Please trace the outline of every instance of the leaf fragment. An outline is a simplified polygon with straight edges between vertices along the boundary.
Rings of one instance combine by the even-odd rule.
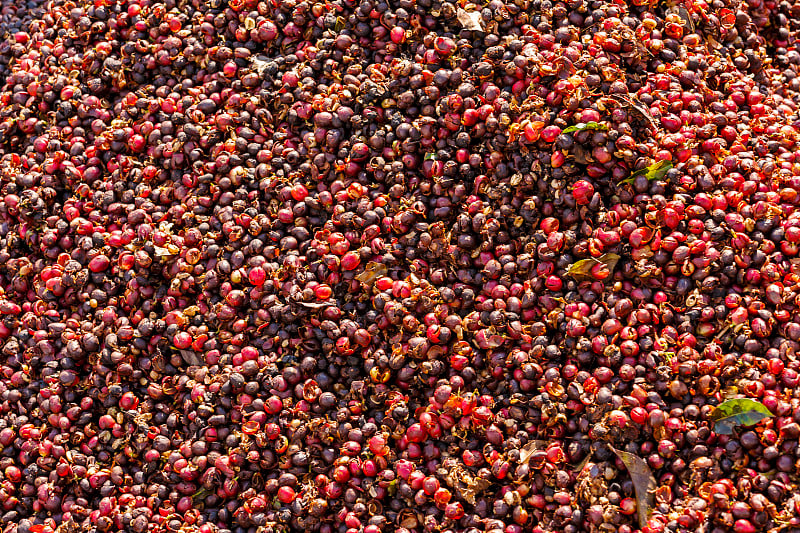
[[[649,518],[653,506],[655,502],[655,491],[659,487],[647,463],[639,457],[633,454],[611,447],[612,451],[617,455],[624,464],[628,471],[633,484],[636,497],[637,509],[637,513],[640,527],[644,528]]]
[[[468,470],[462,466],[458,465],[452,467],[447,469],[441,468],[436,472],[443,476],[446,484],[454,490],[457,495],[471,505],[475,504],[478,496],[492,484],[486,479],[474,475]]]
[[[166,257],[172,256],[177,254],[172,253],[172,251],[167,248],[158,246],[154,246],[154,248],[155,254],[157,258]]]
[[[578,281],[589,280],[594,280],[598,279],[595,273],[595,267],[602,264],[608,272],[607,278],[612,273],[620,258],[618,254],[608,253],[596,258],[589,258],[577,261],[568,267],[567,274],[571,276]]]
[[[251,62],[253,69],[257,72],[259,76],[264,77],[269,63],[268,57],[261,55],[257,56],[251,56]]]
[[[663,179],[666,174],[673,166],[672,161],[662,160],[642,169],[640,169],[634,172],[627,178],[621,181],[620,184],[632,184],[637,176],[641,175],[645,176],[648,181],[658,180]]]
[[[482,17],[479,11],[467,11],[461,8],[458,8],[456,16],[463,29],[471,31],[483,31]]]
[[[193,366],[202,366],[205,362],[193,351],[180,349],[179,351],[183,359],[188,365]]]
[[[295,301],[299,305],[311,309],[320,309],[332,306],[335,304],[329,300],[328,301],[320,303],[307,302],[301,301]]]
[[[547,446],[547,441],[539,440],[533,440],[524,445],[520,452],[519,464],[526,464],[530,459],[535,451],[543,449]]]
[[[711,418],[714,422],[714,431],[718,434],[726,435],[732,433],[734,427],[741,425],[753,425],[766,418],[770,418],[774,416],[767,407],[758,401],[747,398],[738,398],[728,400],[720,404],[711,414]]]
[[[339,32],[344,28],[347,22],[342,16],[336,18],[335,26],[334,27],[334,31],[338,33]]]
[[[355,277],[358,281],[370,286],[377,278],[385,275],[389,271],[385,264],[374,262],[369,262],[366,267],[365,271],[358,274]]]
[[[592,121],[587,123],[579,123],[575,125],[568,127],[561,132],[564,133],[571,133],[579,131],[592,130],[605,131],[609,130],[608,125]]]
[[[659,128],[649,108],[642,103],[638,98],[629,96],[624,96],[620,94],[615,94],[610,96],[610,98],[621,104],[628,106],[642,116],[648,123],[654,131],[658,131]]]

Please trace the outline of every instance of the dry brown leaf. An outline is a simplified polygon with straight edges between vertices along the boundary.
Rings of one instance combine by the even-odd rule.
[[[654,501],[654,495],[658,485],[647,463],[639,457],[633,454],[610,447],[626,466],[632,481],[636,495],[637,511],[640,527],[644,527],[647,523]]]
[[[385,264],[374,262],[369,262],[366,266],[365,271],[355,276],[357,280],[368,285],[372,284],[377,278],[383,276],[389,271]]]
[[[464,29],[471,31],[483,31],[482,18],[480,12],[476,11],[471,11],[469,12],[461,8],[458,8],[457,13],[457,19]]]
[[[459,496],[472,505],[476,504],[477,499],[476,497],[490,486],[490,482],[486,479],[475,476],[465,468],[459,465],[456,465],[445,472],[445,481]]]

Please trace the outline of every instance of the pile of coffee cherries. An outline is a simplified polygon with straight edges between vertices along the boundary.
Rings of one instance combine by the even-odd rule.
[[[577,533],[798,531],[800,527],[800,55],[800,3],[787,0],[693,0],[660,2],[601,0],[5,0],[0,12],[0,533],[287,533]],[[725,404],[744,411],[722,421]]]

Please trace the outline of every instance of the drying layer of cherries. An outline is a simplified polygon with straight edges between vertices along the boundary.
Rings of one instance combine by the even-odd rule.
[[[793,0],[564,0],[5,0],[0,7],[0,516],[1,533],[382,533],[535,533],[788,532],[800,530],[800,58],[800,3]]]

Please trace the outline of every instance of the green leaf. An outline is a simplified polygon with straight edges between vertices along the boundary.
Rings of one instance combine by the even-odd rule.
[[[718,406],[711,414],[711,419],[715,422],[714,427],[714,431],[718,434],[726,435],[733,433],[733,428],[739,425],[753,425],[766,418],[770,418],[774,416],[765,406],[758,401],[746,398],[739,398],[725,401]]]
[[[577,261],[571,265],[567,270],[567,274],[571,276],[578,281],[587,280],[594,280],[596,279],[592,273],[592,269],[597,265],[604,264],[612,274],[621,256],[613,253],[608,253],[596,258],[589,258]]]
[[[609,129],[607,125],[592,121],[587,123],[579,123],[575,125],[565,128],[562,133],[570,133],[578,131],[591,130],[607,131]]]
[[[435,153],[431,152],[431,153],[426,154],[424,158],[424,161],[432,160],[436,161],[437,159],[437,157]]]
[[[192,499],[194,502],[196,504],[203,500],[213,492],[201,486],[201,488],[192,495]]]
[[[597,260],[591,258],[580,260],[570,265],[567,271],[567,274],[577,279],[580,277],[586,277],[591,278],[591,269],[597,264]]]
[[[611,447],[615,454],[621,459],[628,471],[635,490],[638,517],[640,527],[644,528],[649,518],[654,502],[654,491],[659,487],[647,463],[639,457],[633,454]]]
[[[644,175],[648,181],[658,180],[662,179],[673,166],[672,161],[662,160],[647,167],[634,172],[627,178],[621,181],[620,184],[624,184],[627,183],[632,184],[637,176]]]

